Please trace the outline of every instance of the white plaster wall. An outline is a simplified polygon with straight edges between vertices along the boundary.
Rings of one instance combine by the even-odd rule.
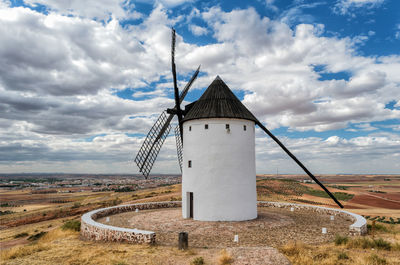
[[[255,122],[239,119],[202,119],[186,121],[183,125],[183,167],[182,190],[182,213],[184,218],[189,218],[188,206],[187,192],[193,192],[194,220],[213,221],[239,221],[257,218],[257,205],[255,159]],[[225,124],[230,124],[230,132],[225,129]],[[192,167],[188,168],[188,160],[192,160]],[[243,131],[243,124],[247,127],[247,131]],[[205,130],[205,124],[209,125],[209,129]],[[191,125],[191,131],[188,130]]]

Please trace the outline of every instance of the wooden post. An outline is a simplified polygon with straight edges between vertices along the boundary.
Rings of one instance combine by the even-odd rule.
[[[371,228],[371,232],[373,239],[375,235],[376,222],[374,219],[372,222]]]
[[[188,233],[186,232],[180,232],[179,235],[179,241],[178,248],[181,250],[186,250],[188,247]]]

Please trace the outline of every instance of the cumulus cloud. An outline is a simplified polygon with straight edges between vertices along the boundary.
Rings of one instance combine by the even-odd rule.
[[[218,43],[199,47],[189,47],[186,59],[187,64],[197,61],[203,65],[203,69],[212,75],[219,74],[234,89],[242,89],[247,91],[243,101],[253,112],[271,128],[283,126],[302,131],[311,130],[322,131],[345,128],[352,122],[392,119],[399,115],[399,111],[385,109],[385,103],[398,97],[399,78],[392,71],[399,68],[398,57],[382,58],[386,63],[382,64],[373,58],[360,56],[355,53],[357,41],[349,38],[329,38],[321,36],[323,25],[300,24],[293,31],[284,23],[259,16],[253,8],[225,12],[217,7],[202,13],[202,17],[213,31]],[[349,72],[351,76],[349,80],[319,80],[319,76],[314,70],[313,65],[324,65],[326,73]],[[248,23],[241,23],[245,17]]]
[[[174,7],[187,3],[195,2],[197,0],[136,0],[139,2],[147,3],[151,3],[155,5],[161,4],[166,7]]]
[[[193,34],[197,36],[205,35],[209,32],[208,31],[206,28],[198,26],[198,25],[191,24],[190,26],[189,24],[189,29]]]
[[[50,11],[54,11],[64,15],[70,15],[107,21],[110,17],[114,17],[122,19],[137,19],[142,17],[142,14],[134,10],[134,6],[131,1],[125,0],[87,0],[83,1],[77,0],[68,1],[46,0],[24,0],[25,3],[34,7],[39,4],[44,6],[50,10]]]
[[[282,138],[282,142],[302,161],[311,172],[321,174],[344,173],[377,174],[398,172],[400,165],[399,159],[400,155],[400,139],[398,134],[385,134],[381,133],[363,137],[357,137],[346,139],[334,135],[325,139],[317,137],[301,138],[292,139],[290,138]],[[256,141],[257,170],[263,172],[275,172],[277,168],[280,173],[303,173],[293,161],[271,140],[264,138],[258,138]],[[385,168],[380,165],[386,164]]]

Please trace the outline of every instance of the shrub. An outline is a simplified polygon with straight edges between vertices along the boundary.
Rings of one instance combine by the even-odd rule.
[[[392,247],[391,243],[381,238],[375,239],[361,238],[357,238],[355,239],[349,240],[347,244],[347,247],[352,248],[361,248],[365,249],[370,248],[376,248],[384,250],[390,250],[393,248]]]
[[[340,260],[345,260],[349,259],[349,256],[344,252],[340,252],[342,253],[339,253],[337,258]]]
[[[317,255],[313,256],[312,260],[313,259],[315,261],[322,260],[326,259],[329,255],[326,253],[318,253]]]
[[[77,220],[69,220],[66,222],[61,226],[62,230],[67,230],[80,231],[81,222]]]
[[[14,235],[14,238],[19,238],[28,236],[29,234],[25,232],[21,233]]]
[[[375,254],[373,254],[367,258],[366,261],[367,261],[366,265],[385,265],[389,263],[385,260],[387,259],[381,258]]]
[[[14,211],[6,210],[4,211],[0,211],[0,216],[4,215],[16,213]]]
[[[377,239],[374,239],[374,244],[378,249],[391,250],[391,243],[381,238]]]
[[[75,202],[72,207],[73,208],[79,208],[81,205],[81,203],[79,202]]]
[[[285,245],[281,247],[280,246],[280,251],[282,251],[285,255],[290,256],[295,256],[300,254],[301,252],[305,247],[306,246],[302,243],[296,242],[290,242]]]
[[[392,250],[396,251],[400,251],[400,243],[396,243],[392,246]]]
[[[198,257],[194,258],[191,262],[191,265],[202,265],[204,264],[204,260],[203,257]]]
[[[122,261],[120,261],[113,264],[118,265],[126,265],[128,264]]]
[[[343,192],[334,192],[334,196],[339,200],[345,200],[343,201],[351,200],[354,196],[354,194],[351,194]]]
[[[368,248],[372,248],[375,246],[373,241],[367,238],[361,237],[360,238],[356,238],[348,241],[347,246],[347,247],[352,248],[362,248],[364,249]]]
[[[337,234],[334,241],[335,243],[335,245],[339,245],[346,244],[348,242],[349,238],[346,236],[342,236],[338,234]]]
[[[32,235],[28,237],[28,240],[33,241],[35,241],[41,238],[48,233],[43,231],[41,232],[40,232],[36,234]]]
[[[375,222],[374,224],[374,221],[371,225],[369,224],[368,223],[367,227],[369,234],[372,230],[377,231],[385,232],[389,232],[389,230],[386,226]]]

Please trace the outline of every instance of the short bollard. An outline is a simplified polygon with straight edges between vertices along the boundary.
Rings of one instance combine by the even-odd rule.
[[[186,232],[180,232],[179,235],[179,241],[178,248],[181,250],[186,250],[188,247],[188,233]]]

